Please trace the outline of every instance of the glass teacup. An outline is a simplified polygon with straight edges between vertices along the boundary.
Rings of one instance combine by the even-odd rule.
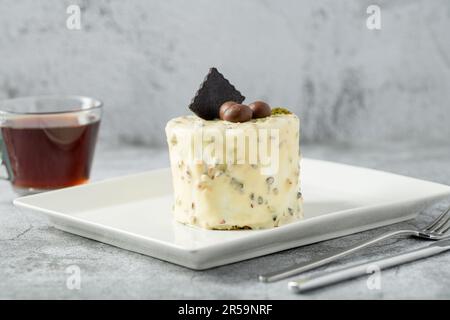
[[[21,194],[26,194],[56,189],[86,183],[89,179],[90,173],[102,112],[102,102],[92,98],[77,96],[41,96],[12,99],[0,102],[0,161],[6,168],[6,173],[4,178],[10,181],[15,191]]]

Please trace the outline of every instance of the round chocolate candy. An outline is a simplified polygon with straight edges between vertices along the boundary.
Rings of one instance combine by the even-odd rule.
[[[224,103],[223,103],[220,108],[219,112],[220,118],[221,119],[223,120],[223,115],[226,109],[232,105],[237,104],[237,102],[233,101],[228,101]]]
[[[252,111],[247,105],[239,104],[236,104],[229,106],[225,111],[223,115],[223,120],[233,122],[244,122],[249,121],[252,117]]]
[[[253,112],[253,118],[262,118],[267,117],[271,115],[271,110],[270,106],[266,103],[262,101],[255,101],[249,105],[249,107]]]

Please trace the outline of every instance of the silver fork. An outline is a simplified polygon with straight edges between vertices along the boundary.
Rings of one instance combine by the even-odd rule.
[[[305,272],[330,263],[334,261],[380,241],[397,236],[410,236],[428,240],[441,240],[450,236],[450,206],[446,211],[441,214],[428,226],[422,229],[400,230],[389,232],[365,241],[350,247],[347,249],[333,253],[329,255],[319,257],[308,262],[295,264],[285,269],[260,275],[258,277],[260,282],[272,282]]]

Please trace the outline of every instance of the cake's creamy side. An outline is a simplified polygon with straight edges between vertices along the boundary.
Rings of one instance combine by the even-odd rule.
[[[242,123],[235,123],[219,120],[206,121],[195,116],[185,116],[170,120],[166,127],[166,132],[170,155],[174,192],[174,213],[176,221],[209,229],[258,229],[275,227],[302,218],[302,200],[299,188],[299,119],[293,114],[287,115],[275,115]],[[239,129],[242,134],[250,134],[256,130],[265,129],[278,133],[277,141],[278,147],[278,168],[268,174],[262,170],[262,166],[249,161],[249,146],[245,150],[246,155],[242,163],[212,163],[208,161],[191,161],[194,137],[199,131],[206,132],[211,129],[224,135],[231,129]],[[215,139],[202,139],[202,146],[205,150]],[[231,159],[230,152],[224,149],[225,159]]]

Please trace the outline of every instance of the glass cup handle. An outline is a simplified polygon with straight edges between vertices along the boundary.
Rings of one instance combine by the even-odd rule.
[[[0,180],[9,180],[9,176],[8,178],[6,171],[6,166],[4,169],[2,168],[4,164],[4,162],[2,158],[0,158],[0,168],[1,168],[0,171]],[[0,152],[0,156],[1,157],[1,153]]]
[[[4,145],[3,140],[1,136],[1,131],[0,134],[0,180],[10,180],[10,178],[8,174],[8,170],[6,162],[5,158],[4,160],[4,155],[3,151]]]

